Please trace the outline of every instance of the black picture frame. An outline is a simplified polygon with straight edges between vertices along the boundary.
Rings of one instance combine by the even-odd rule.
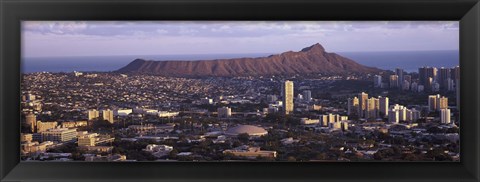
[[[480,5],[479,0],[310,0],[142,0],[14,0],[0,0],[0,40],[1,44],[0,57],[0,181],[7,181],[388,181],[458,181],[467,182],[480,180],[479,106],[480,34]],[[80,162],[26,162],[20,163],[19,153],[20,113],[20,71],[21,49],[20,24],[21,20],[456,20],[460,21],[461,106],[461,162],[363,162],[359,163],[343,162],[301,163],[281,162],[277,163],[263,162],[250,163],[246,162],[227,163],[223,162],[171,162],[167,163],[145,162],[126,163]]]

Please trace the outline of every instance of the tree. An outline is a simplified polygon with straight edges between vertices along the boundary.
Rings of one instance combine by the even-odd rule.
[[[238,134],[237,138],[240,139],[238,140],[245,144],[249,142],[250,138],[249,134],[247,133],[240,133],[242,134]]]
[[[92,130],[105,129],[111,129],[113,126],[113,124],[106,120],[102,120],[101,119],[94,121],[92,124]]]
[[[291,162],[295,162],[296,160],[297,159],[293,156],[288,156],[287,159],[287,161]]]
[[[172,159],[176,158],[178,153],[180,152],[176,149],[174,149],[169,153],[168,157]]]

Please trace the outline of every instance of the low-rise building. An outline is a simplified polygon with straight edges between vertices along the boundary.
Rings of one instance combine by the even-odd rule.
[[[319,119],[315,119],[301,118],[301,124],[306,125],[317,124],[321,121]]]
[[[47,151],[48,147],[53,145],[53,142],[49,141],[45,141],[47,142],[38,143],[40,142],[29,142],[21,144],[21,153],[25,155],[25,154],[36,153],[42,153]]]
[[[168,155],[173,149],[173,147],[172,146],[164,145],[148,144],[144,150],[144,151],[149,152],[156,157],[162,157]]]
[[[75,140],[77,137],[77,133],[76,129],[60,128],[56,129],[50,129],[46,131],[41,133],[42,135],[43,141],[50,141],[63,142]]]
[[[277,152],[275,151],[266,151],[260,150],[260,147],[252,147],[246,146],[243,146],[232,149],[224,150],[223,153],[226,154],[230,153],[234,155],[234,156],[250,158],[263,157],[272,158],[276,158],[277,154]]]
[[[53,129],[57,127],[58,125],[58,123],[56,122],[47,122],[37,121],[36,127],[36,131],[37,133],[41,133],[50,129]]]
[[[33,134],[27,133],[22,133],[21,136],[21,142],[27,142],[27,143],[32,141],[33,139]]]
[[[86,121],[70,121],[68,122],[62,122],[61,124],[62,128],[73,128],[87,126],[88,124],[88,122]]]

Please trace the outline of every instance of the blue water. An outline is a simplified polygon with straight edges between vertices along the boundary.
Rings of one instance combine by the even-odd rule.
[[[198,60],[223,59],[245,57],[261,57],[271,55],[271,53],[258,53],[256,54],[229,54],[195,55],[158,55],[136,56],[100,56],[70,57],[56,57],[48,58],[44,57],[30,58],[24,58],[22,61],[22,72],[26,73],[47,71],[48,72],[61,72],[84,71],[114,71],[126,65],[137,58],[152,60]],[[419,67],[427,66],[436,67],[453,67],[459,65],[459,51],[410,51],[408,52],[341,52],[337,54],[347,57],[361,64],[388,70],[393,70],[398,67],[403,69],[408,72],[417,72]]]
[[[401,68],[408,72],[418,72],[418,68],[423,66],[438,67],[450,67],[459,66],[459,50],[455,51],[417,51],[385,52],[350,52],[338,53],[338,54],[356,61],[358,63],[368,66],[376,67],[381,69],[388,70],[393,70],[396,68]]]
[[[200,60],[223,59],[247,57],[262,57],[272,55],[268,53],[258,53],[254,54],[209,54],[175,55],[139,55],[117,56],[93,56],[71,57],[27,57],[22,60],[22,72],[26,73],[39,72],[62,72],[85,71],[96,71],[100,72],[117,70],[127,65],[135,59],[139,58],[147,60],[159,60],[157,61],[166,60]]]

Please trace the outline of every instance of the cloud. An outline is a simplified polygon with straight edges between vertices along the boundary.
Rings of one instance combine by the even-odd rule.
[[[142,38],[145,36],[190,36],[213,37],[258,37],[276,35],[323,34],[330,32],[383,31],[408,30],[414,29],[453,30],[458,30],[458,22],[426,21],[293,21],[295,22],[287,21],[83,21],[79,22],[71,21],[26,21],[24,24],[24,30],[43,34],[56,34],[60,35],[73,34],[77,34],[110,37],[128,36],[132,37],[139,36]]]
[[[377,51],[400,50],[436,50],[458,49],[458,39],[459,21],[453,21],[77,21],[23,21],[22,26],[22,37],[26,46],[26,53],[31,56],[40,55],[45,56],[59,54],[73,55],[142,54],[211,53],[280,52],[290,50],[299,50],[304,47],[318,42],[324,45],[328,51]]]
[[[35,31],[40,33],[49,34],[47,33],[56,34],[75,34],[80,32],[88,28],[88,24],[86,22],[64,21],[47,22],[41,21],[27,21],[22,24],[25,31]]]

